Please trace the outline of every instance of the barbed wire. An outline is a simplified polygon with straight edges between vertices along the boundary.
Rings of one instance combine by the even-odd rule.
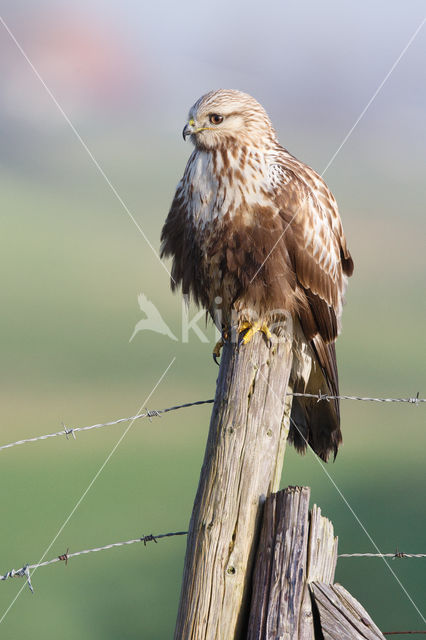
[[[148,542],[156,542],[161,539],[177,536],[187,535],[188,531],[179,531],[155,535],[151,534],[142,536],[142,537],[120,542],[111,543],[104,546],[69,553],[69,549],[64,553],[50,560],[34,564],[26,564],[21,568],[17,570],[12,569],[3,575],[0,575],[0,580],[6,580],[15,577],[26,577],[28,585],[33,594],[34,590],[31,581],[30,571],[38,568],[47,566],[62,561],[67,565],[69,559],[79,556],[124,546],[134,544],[139,542],[143,542],[145,547]]]
[[[0,446],[0,451],[9,448],[27,443],[34,442],[51,438],[65,435],[67,439],[71,435],[75,438],[76,433],[97,429],[122,423],[144,418],[149,418],[150,420],[154,417],[158,417],[165,413],[184,408],[200,405],[213,403],[215,399],[211,399],[187,403],[157,410],[151,410],[145,409],[145,412],[140,414],[103,423],[79,427],[67,428],[63,422],[63,429],[59,431],[52,433],[24,439],[4,445]]]
[[[303,397],[317,399],[318,402],[325,400],[325,401],[336,400],[353,400],[386,403],[406,403],[418,405],[418,404],[426,402],[426,398],[419,398],[419,391],[415,397],[405,398],[387,398],[365,397],[345,395],[334,396],[332,395],[322,394],[320,390],[317,394],[301,393],[293,392],[295,393],[287,394],[297,397]]]
[[[159,417],[163,414],[180,409],[201,405],[214,403],[214,399],[208,399],[181,404],[157,410],[150,410],[146,409],[144,413],[111,421],[80,427],[75,427],[69,428],[62,422],[63,428],[59,431],[48,434],[41,435],[23,439],[7,444],[0,446],[0,451],[20,445],[33,442],[46,440],[51,438],[65,435],[68,440],[71,435],[75,440],[75,434],[81,432],[102,428],[140,419],[147,418],[151,421],[153,417]],[[375,402],[386,403],[405,403],[418,405],[426,402],[426,398],[419,398],[419,392],[415,397],[407,398],[383,398],[365,397],[344,395],[340,396],[335,396],[324,394],[319,391],[318,394],[302,393],[295,392],[287,394],[290,396],[312,398],[318,401],[345,400],[351,400]]]
[[[339,554],[338,558],[360,557],[364,557],[373,558],[373,557],[382,558],[388,557],[393,559],[402,558],[425,558],[426,554],[409,554],[397,551],[393,553],[378,554],[380,553],[373,554],[375,553],[361,553],[343,554]]]
[[[10,578],[17,577],[25,577],[31,592],[34,592],[31,580],[30,571],[56,563],[63,561],[67,565],[69,559],[88,554],[143,542],[145,547],[148,542],[157,543],[158,540],[171,537],[188,535],[188,531],[178,531],[154,535],[151,534],[125,541],[115,542],[102,546],[70,553],[68,548],[66,552],[50,560],[34,564],[26,564],[17,570],[13,569],[0,576],[0,580],[4,581]],[[394,559],[399,558],[425,558],[426,554],[408,554],[397,550],[393,553],[379,554],[365,553],[339,554],[337,558],[360,557],[390,557]]]

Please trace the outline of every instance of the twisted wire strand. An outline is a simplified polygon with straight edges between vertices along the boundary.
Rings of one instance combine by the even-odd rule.
[[[176,405],[170,407],[157,410],[150,410],[146,409],[144,413],[111,421],[80,427],[67,428],[63,423],[63,429],[53,433],[23,439],[7,444],[0,446],[0,451],[24,444],[33,442],[46,440],[55,437],[65,435],[67,439],[71,436],[75,439],[77,433],[102,428],[140,419],[147,418],[151,421],[152,417],[159,417],[163,414],[173,411],[185,408],[207,404],[212,404],[215,399],[208,399]],[[322,401],[339,400],[352,400],[385,403],[405,403],[418,405],[426,402],[426,398],[419,398],[419,392],[415,397],[407,398],[381,398],[344,395],[340,396],[327,395],[320,392],[316,394],[294,392],[287,395],[297,397],[303,397],[317,399],[318,402]]]
[[[382,632],[384,636],[389,635],[400,635],[419,634],[426,634],[426,631],[418,630],[411,630],[407,631],[398,631]]]
[[[125,541],[113,543],[99,547],[79,551],[71,553],[67,552],[49,560],[40,563],[32,564],[26,564],[21,568],[17,570],[12,569],[3,575],[0,575],[0,580],[6,580],[13,577],[26,577],[29,588],[34,593],[30,575],[31,570],[46,566],[63,561],[67,564],[69,559],[82,555],[111,549],[116,547],[120,547],[134,544],[139,542],[143,542],[145,547],[147,543],[152,541],[156,543],[160,539],[177,536],[187,535],[188,531],[179,531],[155,535],[151,534]]]
[[[68,549],[65,553],[49,560],[34,564],[26,564],[17,570],[13,569],[0,576],[0,580],[4,581],[10,578],[17,577],[25,577],[31,592],[34,592],[29,571],[63,561],[67,564],[69,559],[88,554],[120,547],[131,545],[136,543],[143,542],[145,547],[148,542],[157,543],[158,540],[171,537],[187,535],[188,531],[179,531],[155,535],[151,534],[132,539],[125,541],[111,543],[103,546],[92,548],[70,553]],[[361,557],[366,557],[370,558],[377,557],[381,558],[386,557],[395,558],[425,558],[426,554],[412,554],[401,552],[397,550],[393,553],[380,554],[366,553],[338,554],[338,558]]]
[[[144,418],[149,418],[150,420],[154,417],[158,417],[162,414],[172,411],[193,406],[214,403],[213,399],[205,400],[187,403],[157,410],[151,410],[146,409],[144,413],[107,422],[80,427],[67,428],[65,424],[62,430],[52,433],[24,439],[4,445],[0,446],[0,450],[7,449],[15,446],[47,439],[59,436],[72,436],[75,438],[76,433],[97,429],[122,423]]]
[[[387,557],[395,559],[400,558],[425,558],[426,554],[411,554],[397,551],[393,553],[378,554],[372,553],[362,553],[340,554],[339,553],[338,558],[363,557],[374,558],[372,557],[382,558]]]
[[[426,402],[426,398],[419,398],[419,392],[415,397],[405,398],[385,398],[367,397],[344,395],[335,396],[331,395],[323,394],[319,391],[318,394],[300,393],[294,392],[296,393],[288,394],[297,397],[316,398],[318,402],[323,400],[327,401],[334,400],[353,400],[386,403],[406,403],[418,405],[418,404]]]

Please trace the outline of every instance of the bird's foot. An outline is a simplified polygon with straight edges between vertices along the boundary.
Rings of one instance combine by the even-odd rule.
[[[252,339],[255,334],[259,331],[263,333],[267,341],[269,347],[273,346],[272,345],[272,335],[270,330],[266,323],[258,321],[254,322],[245,321],[241,323],[238,327],[239,340],[239,344],[248,344]]]
[[[219,366],[218,358],[220,357],[221,350],[224,345],[224,344],[228,339],[228,334],[227,330],[222,332],[222,337],[216,344],[213,350],[213,359],[215,363]]]
[[[216,344],[213,350],[213,359],[215,363],[219,366],[218,358],[220,357],[221,350],[224,344],[224,343],[223,339],[220,339]]]

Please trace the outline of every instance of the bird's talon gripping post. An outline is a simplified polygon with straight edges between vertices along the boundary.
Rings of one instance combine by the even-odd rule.
[[[224,340],[220,339],[216,344],[213,351],[213,359],[215,363],[219,366],[220,362],[219,364],[218,358],[220,357],[221,350],[224,344]]]
[[[260,329],[264,335],[266,339],[269,348],[271,348],[273,344],[272,338],[272,334],[269,328],[266,323],[263,323]]]
[[[237,330],[238,332],[238,345],[246,344],[250,341],[254,334],[253,327],[256,325],[248,321],[244,321],[239,325]]]
[[[248,344],[256,333],[260,331],[263,333],[267,341],[268,347],[271,348],[272,346],[272,335],[270,330],[266,323],[262,323],[258,321],[253,323],[248,322],[244,322],[238,327],[239,339],[239,344]]]
[[[222,335],[221,339],[217,342],[214,348],[213,353],[213,359],[215,363],[219,366],[218,358],[220,357],[221,352],[222,348],[224,345],[229,339],[230,334],[230,330],[224,329],[223,329],[221,333]]]

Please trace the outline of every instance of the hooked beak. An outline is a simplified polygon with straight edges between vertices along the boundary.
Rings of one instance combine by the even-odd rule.
[[[186,138],[191,135],[192,131],[192,129],[189,124],[190,123],[187,123],[184,128],[182,132],[182,135],[185,142],[186,140]]]
[[[192,134],[198,132],[198,129],[194,129],[195,125],[195,121],[192,117],[185,126],[182,133],[183,137],[183,138],[186,142],[186,138]]]

